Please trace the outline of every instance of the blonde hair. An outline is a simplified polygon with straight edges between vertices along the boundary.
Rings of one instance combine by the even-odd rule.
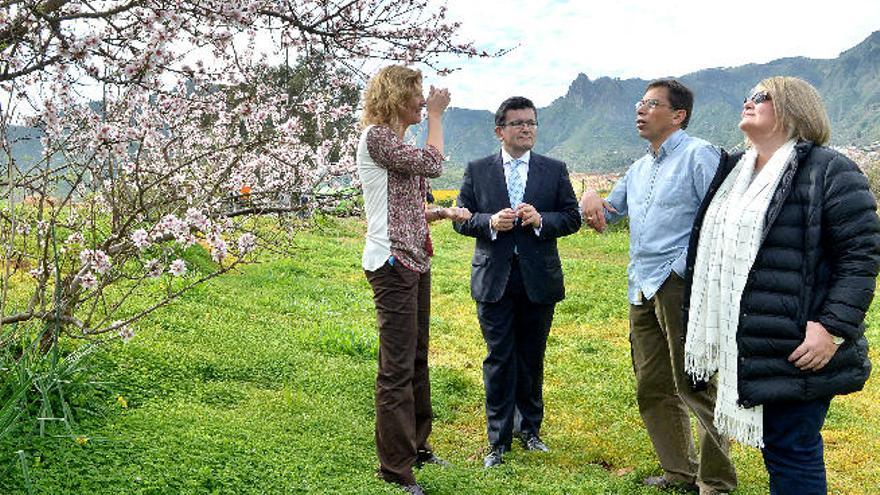
[[[414,94],[422,92],[422,75],[420,71],[397,65],[383,67],[369,82],[363,96],[363,110],[361,121],[363,127],[371,125],[387,125],[395,129],[399,124],[400,113],[405,107],[408,101]]]
[[[831,133],[830,122],[824,105],[818,92],[811,84],[800,78],[784,76],[776,76],[762,80],[757,87],[769,92],[777,120],[777,126],[782,126],[788,134],[789,138],[808,140],[818,145],[825,145],[829,141]]]

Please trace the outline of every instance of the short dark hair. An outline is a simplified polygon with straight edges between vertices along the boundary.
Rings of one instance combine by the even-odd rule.
[[[515,96],[516,97],[511,97],[503,101],[495,113],[495,126],[504,126],[506,113],[509,110],[532,109],[534,111],[537,119],[537,111],[532,101],[525,97]]]
[[[646,86],[646,91],[654,88],[661,87],[666,88],[668,93],[669,103],[674,110],[686,110],[686,116],[680,125],[681,129],[686,129],[688,125],[692,113],[694,97],[692,91],[676,79],[659,79],[651,82]]]

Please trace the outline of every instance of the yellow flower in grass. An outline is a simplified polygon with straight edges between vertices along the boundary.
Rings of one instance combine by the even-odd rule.
[[[127,408],[128,406],[127,400],[122,396],[120,394],[117,398],[117,402],[121,408]]]
[[[457,196],[459,191],[455,189],[440,189],[434,190],[432,192],[435,202],[453,200],[455,200]]]
[[[88,443],[89,439],[87,436],[81,435],[74,438],[76,444],[82,446],[86,445]]]

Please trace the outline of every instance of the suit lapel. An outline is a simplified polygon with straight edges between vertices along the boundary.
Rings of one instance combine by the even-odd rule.
[[[496,155],[490,166],[487,186],[494,189],[492,196],[502,198],[501,202],[509,207],[510,207],[510,203],[500,150]]]
[[[543,171],[543,157],[533,152],[532,151],[529,163],[529,170],[524,194],[523,198],[523,202],[533,205],[535,205],[535,197],[539,191],[544,190],[543,183],[547,175]]]

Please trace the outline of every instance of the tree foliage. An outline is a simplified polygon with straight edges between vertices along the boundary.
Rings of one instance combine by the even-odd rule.
[[[0,6],[0,128],[6,168],[0,181],[0,240],[3,252],[1,324],[32,322],[79,337],[131,336],[130,324],[194,286],[246,262],[255,248],[275,244],[289,233],[286,229],[256,230],[255,214],[315,208],[312,193],[329,179],[350,173],[353,167],[353,105],[364,64],[374,60],[420,63],[443,72],[437,61],[440,55],[489,56],[457,38],[458,23],[447,21],[445,6],[433,7],[427,0],[357,0],[118,0],[112,1],[10,0]],[[40,128],[43,154],[33,160],[16,161],[8,128],[22,124]],[[137,296],[142,301],[135,311],[128,301]],[[209,252],[212,260],[199,260],[198,251]],[[296,61],[291,68],[282,63],[292,57]]]

